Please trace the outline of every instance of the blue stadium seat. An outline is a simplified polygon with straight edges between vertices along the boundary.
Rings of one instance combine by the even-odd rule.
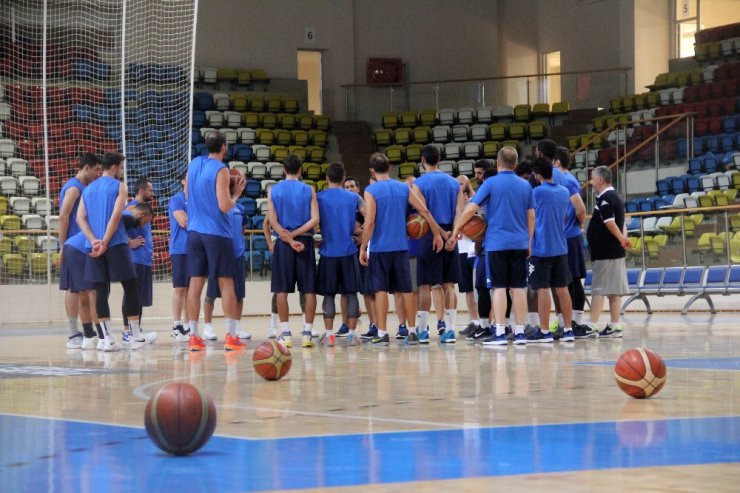
[[[621,308],[622,315],[628,306],[635,300],[640,300],[645,304],[647,314],[651,314],[652,310],[647,296],[651,294],[657,294],[663,277],[664,268],[648,268],[641,272],[638,270],[638,281],[636,289],[632,289],[632,282],[630,282],[630,289],[633,294],[624,302]],[[628,280],[629,278],[629,270],[628,272]]]
[[[252,161],[253,157],[253,150],[251,146],[246,144],[234,144],[234,159],[239,161],[246,162]]]
[[[681,282],[684,271],[684,267],[666,267],[658,291],[658,295],[662,296],[666,294],[680,294]]]
[[[194,104],[197,109],[203,111],[209,111],[215,109],[215,105],[213,97],[210,93],[204,92],[199,92],[194,95],[195,100]]]
[[[263,228],[263,224],[265,219],[265,216],[259,215],[255,215],[252,219],[252,221],[253,229],[257,229],[260,230]]]
[[[247,180],[246,186],[244,192],[247,197],[255,199],[260,197],[261,191],[261,182],[258,180]]]
[[[206,127],[207,120],[204,111],[193,111],[192,120],[192,126],[196,128]]]
[[[669,179],[660,179],[656,181],[656,184],[657,194],[663,196],[667,195],[670,191],[670,184],[668,180]]]
[[[255,216],[258,212],[256,201],[254,198],[248,197],[242,197],[238,199],[239,206],[240,205],[244,208],[245,215],[250,217]]]

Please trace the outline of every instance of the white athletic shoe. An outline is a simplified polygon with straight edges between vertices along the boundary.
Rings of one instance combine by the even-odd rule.
[[[105,342],[105,338],[99,338],[97,341],[97,350],[100,351],[104,351]]]
[[[104,343],[103,350],[105,352],[113,352],[121,350],[121,345],[118,343],[113,335],[109,335],[104,339]]]
[[[140,336],[144,337],[145,341],[146,340],[147,344],[153,344],[157,339],[157,333],[153,331],[147,332],[140,331]]]
[[[82,332],[77,332],[77,333],[68,337],[66,343],[66,348],[71,349],[80,349],[84,338]]]
[[[98,340],[96,336],[94,336],[90,338],[84,337],[81,345],[81,349],[86,350],[92,350],[96,349],[98,344]]]
[[[190,329],[186,328],[181,325],[173,327],[171,335],[177,342],[189,342],[190,334]]]
[[[252,338],[251,334],[245,331],[240,327],[239,326],[236,330],[236,336],[240,339],[246,339],[248,340]]]
[[[278,333],[276,329],[275,328],[271,328],[268,332],[268,339],[277,339],[278,337]]]
[[[148,345],[148,341],[144,337],[140,335],[140,338],[130,338],[128,346],[130,350],[134,351],[142,348]]]
[[[211,325],[205,325],[203,332],[203,338],[204,340],[213,341],[217,340],[218,338]]]

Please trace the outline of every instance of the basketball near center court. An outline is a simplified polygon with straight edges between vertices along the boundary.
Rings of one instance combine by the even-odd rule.
[[[614,371],[616,381],[619,386],[626,394],[636,398],[646,398],[657,394],[665,384],[667,371],[663,359],[657,354],[645,348],[633,348],[623,353],[616,363]]]
[[[252,357],[252,360],[255,371],[263,378],[271,381],[278,380],[289,373],[292,363],[292,356],[290,350],[278,342],[272,341],[268,341],[258,345]]]
[[[408,236],[413,239],[420,239],[426,235],[429,230],[428,224],[424,218],[420,215],[416,213],[412,213],[407,217],[406,228]]]
[[[475,214],[469,221],[464,224],[460,230],[461,233],[472,240],[476,241],[482,238],[487,226],[484,218]]]
[[[213,433],[216,425],[216,411],[212,398],[189,383],[171,383],[161,388],[147,403],[145,411],[145,427],[148,435],[155,445],[164,451],[176,455],[187,455],[198,450],[209,440]]]

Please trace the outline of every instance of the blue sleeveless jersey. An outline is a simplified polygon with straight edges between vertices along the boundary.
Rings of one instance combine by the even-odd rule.
[[[232,229],[232,242],[234,249],[235,257],[238,258],[244,255],[245,250],[244,227],[245,212],[243,207],[237,204],[229,211],[229,215]]]
[[[109,221],[113,213],[121,182],[113,177],[106,176],[102,176],[87,186],[83,192],[82,197],[84,201],[87,214],[87,219],[94,236],[98,239],[103,239]],[[120,220],[118,226],[108,246],[108,248],[121,244],[127,244],[127,237],[124,226]],[[86,240],[86,247],[91,248],[91,243]]]
[[[139,248],[131,249],[132,261],[136,264],[152,266],[153,260],[153,242],[151,230],[151,223],[149,223],[142,227],[134,228],[127,231],[129,238],[134,238],[141,236],[145,238],[145,244]],[[132,207],[137,205],[139,201],[133,200],[127,204],[126,208]],[[131,215],[130,211],[124,213]]]
[[[426,173],[414,181],[415,185],[420,189],[424,196],[427,207],[437,223],[441,225],[451,225],[454,221],[457,204],[457,198],[460,187],[460,183],[454,178],[442,172],[436,171],[434,172]]]
[[[168,215],[169,215],[170,232],[169,251],[170,255],[187,254],[187,229],[180,226],[174,216],[174,212],[181,210],[187,212],[187,201],[184,192],[179,192],[170,199]]]
[[[90,252],[90,249],[86,245],[86,238],[84,234],[80,231],[67,239],[64,246],[69,246],[81,252],[86,254]]]
[[[356,254],[358,249],[353,239],[353,235],[356,219],[356,215],[359,203],[359,196],[340,188],[330,188],[317,194],[317,199],[319,206],[321,233],[323,241],[319,250],[320,256],[331,257],[342,257]]]
[[[365,191],[372,195],[376,203],[376,212],[375,225],[369,248],[371,253],[381,252],[408,251],[408,244],[406,230],[406,214],[410,189],[407,184],[390,179],[379,181],[367,187]]]
[[[194,231],[198,233],[231,238],[231,225],[228,214],[223,212],[219,209],[216,193],[216,179],[218,172],[226,165],[220,161],[203,156],[198,156],[189,163],[187,178],[188,194],[187,212],[188,216],[188,231]]]
[[[86,188],[75,176],[65,183],[60,192],[59,201],[59,208],[61,208],[66,192],[72,188],[77,188],[80,193],[70,213],[68,228],[67,233],[67,238],[73,236],[81,231],[76,218],[79,205],[79,201],[85,188]]]
[[[292,231],[300,227],[310,219],[311,209],[311,203],[312,187],[297,180],[284,180],[279,182],[270,189],[270,196],[277,215],[278,222],[288,231]]]

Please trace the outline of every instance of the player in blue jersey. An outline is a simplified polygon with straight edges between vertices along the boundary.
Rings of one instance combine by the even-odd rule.
[[[232,240],[233,250],[237,265],[234,277],[234,288],[237,304],[237,326],[234,334],[227,333],[225,337],[224,349],[228,351],[244,349],[247,345],[239,339],[251,339],[251,335],[242,330],[239,324],[241,320],[245,295],[245,265],[244,256],[245,250],[244,225],[246,218],[244,208],[238,203],[228,212],[232,228]],[[217,340],[217,336],[211,325],[215,299],[222,297],[216,279],[209,279],[206,295],[204,302],[204,325],[203,339],[208,340]]]
[[[172,337],[179,342],[189,342],[189,336],[183,322],[187,320],[187,315],[185,310],[189,280],[187,269],[187,198],[186,194],[187,186],[187,170],[180,175],[180,180],[183,190],[169,199],[168,214],[170,229],[169,250],[172,273],[173,293],[172,302],[173,320]]]
[[[360,289],[359,263],[357,256],[358,248],[353,238],[357,216],[360,210],[360,199],[358,195],[344,189],[345,169],[343,163],[332,163],[327,170],[328,189],[317,194],[322,242],[319,251],[320,256],[318,270],[318,294],[323,296],[322,310],[326,332],[323,339],[327,345],[333,346],[335,342],[333,327],[336,311],[334,298],[337,294],[346,299],[347,325],[353,341],[359,312],[359,303],[357,294]]]
[[[493,292],[493,308],[496,325],[494,334],[483,342],[492,344],[500,340],[506,340],[506,289],[510,289],[515,317],[514,344],[526,344],[523,325],[526,311],[527,263],[534,227],[534,204],[531,187],[528,182],[516,176],[514,172],[518,159],[518,153],[513,147],[505,146],[499,151],[497,158],[498,173],[484,182],[478,189],[471,202],[456,221],[452,235],[448,240],[448,244],[454,244],[462,227],[478,210],[481,206],[486,206],[487,227],[484,241]]]
[[[299,180],[302,169],[302,160],[298,156],[291,154],[284,161],[286,179],[279,182],[271,188],[268,194],[268,215],[271,228],[277,233],[279,240],[275,243],[272,263],[273,267],[271,283],[272,292],[277,294],[277,304],[281,334],[280,338],[286,346],[291,347],[292,343],[289,321],[288,293],[294,292],[296,286],[306,297],[305,319],[302,332],[302,347],[313,347],[312,331],[316,307],[316,267],[313,236],[313,230],[319,223],[318,203],[314,189]]]
[[[69,323],[69,335],[66,343],[67,347],[73,349],[77,348],[90,349],[97,347],[94,337],[90,307],[91,300],[87,294],[93,287],[84,284],[76,283],[68,276],[74,275],[75,270],[79,268],[79,258],[75,259],[76,265],[65,265],[65,251],[64,246],[68,239],[81,231],[76,221],[76,216],[81,195],[85,187],[100,176],[102,172],[102,163],[100,157],[93,153],[85,153],[80,158],[79,169],[74,177],[67,181],[61,189],[59,199],[59,243],[62,247],[58,261],[61,268],[60,289],[65,291],[65,309]],[[78,330],[78,315],[82,323],[84,335]],[[70,288],[70,281],[75,284]]]
[[[387,331],[388,293],[402,293],[407,320],[416,320],[416,301],[412,289],[409,268],[408,243],[406,232],[406,214],[408,205],[412,206],[429,224],[433,237],[433,249],[438,252],[444,247],[441,229],[427,208],[420,193],[413,191],[407,184],[389,178],[390,164],[387,157],[381,153],[374,153],[370,158],[370,169],[377,181],[365,189],[366,216],[360,253],[360,263],[368,267],[368,284],[370,291],[375,294],[375,315],[377,326],[377,332],[371,340],[372,344],[388,346],[390,340]],[[414,332],[418,341],[418,330]]]
[[[139,329],[139,317],[138,294],[136,284],[136,272],[132,261],[122,218],[128,194],[127,187],[121,180],[123,173],[125,157],[119,152],[105,154],[103,158],[103,174],[83,191],[77,214],[77,221],[87,240],[86,247],[91,249],[90,255],[86,258],[85,273],[85,280],[94,284],[96,295],[96,309],[105,337],[103,351],[118,351],[120,347],[111,332],[109,298],[111,282],[121,282],[127,301],[124,312],[129,319],[129,324],[134,335],[130,343],[130,349],[138,349],[150,343]]]
[[[205,283],[208,278],[216,279],[222,296],[222,301],[228,333],[236,337],[237,320],[239,316],[237,301],[234,288],[234,278],[237,268],[236,258],[233,254],[232,225],[229,214],[243,191],[246,183],[244,177],[230,177],[228,167],[223,163],[227,150],[226,137],[220,132],[214,131],[207,134],[205,142],[208,152],[208,156],[198,156],[189,163],[187,179],[187,194],[188,234],[187,241],[188,273],[190,280],[187,298],[189,345],[190,351],[200,351],[205,349],[205,343],[198,333],[198,321],[200,313],[200,300]]]
[[[430,232],[419,240],[419,253],[417,259],[417,275],[420,305],[418,313],[419,343],[428,343],[427,318],[433,296],[437,315],[437,329],[442,343],[456,343],[454,324],[456,319],[457,299],[454,286],[460,280],[460,264],[457,244],[440,252],[435,252],[432,245],[433,236]],[[428,209],[447,236],[451,232],[456,214],[461,213],[464,206],[464,200],[460,183],[454,178],[439,170],[440,152],[435,146],[427,145],[422,150],[422,162],[426,172],[413,183],[422,193]]]
[[[137,276],[137,286],[139,302],[139,320],[141,321],[143,306],[152,306],[153,300],[153,281],[152,276],[153,254],[153,240],[151,230],[151,216],[146,221],[142,221],[141,225],[127,230],[128,242]],[[146,178],[139,178],[135,183],[135,198],[127,204],[124,214],[132,214],[138,204],[149,204],[154,197],[152,183]],[[123,343],[127,344],[132,335],[129,328],[127,318],[124,312],[123,318],[124,324]],[[155,341],[157,336],[156,332],[147,332],[146,336],[151,342]],[[126,306],[127,301],[124,297],[122,306]]]
[[[553,179],[553,165],[548,159],[538,158],[533,164],[533,174],[541,185],[533,190],[535,205],[535,227],[529,264],[529,287],[538,291],[538,311],[542,329],[531,331],[527,336],[527,342],[550,343],[554,340],[548,324],[550,313],[550,289],[554,289],[563,311],[564,327],[560,342],[571,342],[575,340],[571,325],[572,310],[568,286],[570,282],[570,272],[568,266],[568,253],[565,229],[570,203],[568,189],[555,183]]]

